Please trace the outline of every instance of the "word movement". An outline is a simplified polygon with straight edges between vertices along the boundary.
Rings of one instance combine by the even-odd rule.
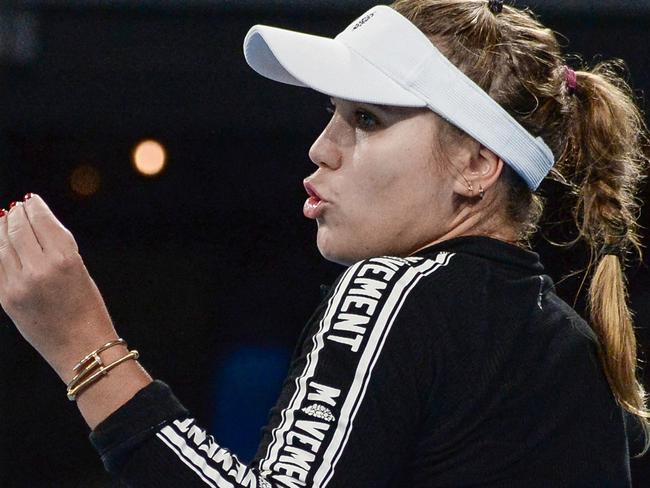
[[[322,312],[314,317],[308,327],[317,327],[311,342],[302,344],[302,354],[292,362],[291,377],[296,379],[280,397],[281,413],[271,418],[269,433],[262,441],[262,455],[247,466],[198,426],[193,418],[179,419],[161,428],[156,437],[169,448],[209,486],[221,488],[280,488],[325,487],[331,478],[353,430],[356,415],[361,405],[376,362],[380,356],[405,300],[422,278],[449,264],[454,254],[442,252],[433,258],[411,257],[407,258],[385,257],[367,259],[350,266],[334,284]],[[325,376],[324,372],[333,370],[324,366],[334,361],[342,366],[343,374]]]

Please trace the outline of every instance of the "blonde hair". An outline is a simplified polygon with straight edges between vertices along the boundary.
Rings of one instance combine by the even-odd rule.
[[[624,273],[626,251],[633,251],[640,260],[642,255],[637,219],[640,203],[636,196],[648,165],[648,132],[642,115],[635,102],[632,90],[618,72],[625,65],[620,61],[601,62],[592,69],[584,67],[577,72],[577,89],[567,85],[566,62],[554,32],[542,25],[528,9],[520,10],[505,4],[500,14],[493,13],[486,0],[397,0],[391,6],[421,29],[445,56],[498,102],[534,136],[541,136],[552,149],[558,162],[549,177],[569,188],[569,195],[574,201],[572,214],[578,233],[577,239],[561,245],[570,246],[581,240],[589,247],[590,259],[585,275],[591,275],[587,301],[590,323],[599,339],[599,357],[615,398],[623,408],[638,418],[645,434],[644,450],[637,456],[643,456],[650,447],[650,413],[644,388],[637,376],[637,346]],[[504,196],[507,220],[517,230],[520,243],[527,245],[535,232],[544,207],[542,198],[529,190],[523,180],[506,165],[499,186]],[[447,123],[447,133],[461,134],[459,130]]]

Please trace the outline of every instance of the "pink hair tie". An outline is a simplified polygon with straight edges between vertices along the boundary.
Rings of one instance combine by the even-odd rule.
[[[569,90],[569,94],[575,93],[577,86],[577,73],[568,66],[565,66],[565,79],[567,86]]]

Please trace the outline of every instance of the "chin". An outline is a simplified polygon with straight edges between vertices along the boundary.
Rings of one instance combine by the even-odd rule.
[[[333,252],[331,250],[322,248],[321,246],[318,246],[319,251],[323,258],[331,262],[342,265],[348,267],[356,261],[351,259],[347,256],[339,253]]]
[[[329,261],[343,266],[348,267],[356,262],[357,261],[347,259],[344,257],[342,257],[334,255],[324,254],[326,253],[321,252],[321,254],[325,259]]]
[[[319,251],[323,258],[331,262],[339,264],[347,267],[356,262],[357,260],[353,258],[350,254],[345,252],[345,250],[340,248],[341,246],[337,246],[336,241],[332,237],[329,232],[321,227],[320,226],[317,235],[317,246]]]

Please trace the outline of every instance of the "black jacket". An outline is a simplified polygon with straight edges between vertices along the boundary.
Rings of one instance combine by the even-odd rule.
[[[254,461],[247,467],[199,426],[162,381],[152,383],[98,426],[89,436],[109,471],[132,487],[373,487],[630,487],[629,453],[623,411],[616,403],[597,356],[598,339],[585,321],[557,295],[536,254],[487,237],[461,237],[433,245],[408,258],[382,257],[363,260],[347,268],[338,278],[308,322],[297,345],[281,395],[271,413]]]

